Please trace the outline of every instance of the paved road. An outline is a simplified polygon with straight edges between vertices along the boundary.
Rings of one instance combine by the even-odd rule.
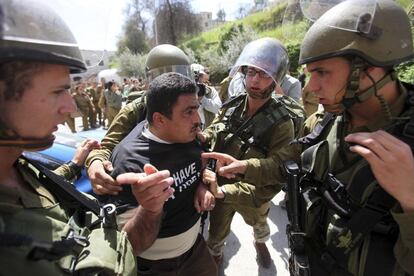
[[[257,275],[262,276],[289,276],[287,260],[288,257],[287,242],[285,231],[287,220],[286,211],[279,206],[279,202],[283,199],[284,193],[280,192],[272,201],[271,208],[268,220],[271,232],[271,237],[267,242],[267,246],[270,252],[273,261],[269,269],[265,269],[259,266],[256,260],[256,253],[253,244],[252,228],[245,224],[241,216],[236,214],[233,220],[231,228],[232,230],[226,241],[223,264],[220,268],[219,276],[253,276]],[[77,130],[82,130],[82,126],[80,118],[76,118],[76,126]],[[93,131],[86,131],[77,135],[86,136],[93,135]],[[205,229],[203,234],[207,235],[207,229]]]
[[[271,209],[269,215],[269,222],[271,233],[271,237],[266,243],[271,255],[273,261],[269,270],[259,266],[256,260],[256,252],[253,245],[253,241],[252,228],[245,224],[241,216],[236,214],[233,220],[231,228],[231,232],[227,239],[224,254],[223,264],[219,271],[219,275],[234,276],[252,276],[256,275],[263,276],[289,276],[287,260],[288,257],[287,242],[285,231],[287,220],[286,211],[279,206],[279,201],[283,199],[284,194],[280,192],[272,201]]]

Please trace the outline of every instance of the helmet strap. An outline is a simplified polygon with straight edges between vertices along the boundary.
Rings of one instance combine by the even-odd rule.
[[[4,128],[2,129],[1,123],[0,125],[0,147],[18,147],[27,150],[42,150],[48,148],[52,146],[55,139],[55,135],[51,135],[50,137],[38,139],[20,137],[16,135],[17,136],[10,136],[5,134]]]

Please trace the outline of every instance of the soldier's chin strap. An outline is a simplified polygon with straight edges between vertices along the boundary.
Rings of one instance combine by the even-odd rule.
[[[398,79],[396,72],[392,70],[384,75],[383,78],[376,82],[372,78],[367,72],[367,75],[373,83],[373,85],[367,89],[363,91],[359,91],[359,87],[360,73],[365,70],[367,66],[366,62],[358,57],[353,57],[351,64],[351,73],[348,79],[345,95],[340,103],[329,105],[324,105],[325,111],[335,114],[340,114],[351,107],[358,102],[363,102],[369,98],[374,94],[380,101],[382,106],[387,110],[387,105],[381,95],[378,95],[378,91],[389,82],[394,81]]]
[[[25,150],[42,150],[48,148],[52,146],[55,139],[55,135],[49,135],[51,136],[39,139],[37,139],[20,137],[16,135],[14,136],[9,136],[5,133],[5,129],[0,122],[0,147],[17,147],[21,148]]]

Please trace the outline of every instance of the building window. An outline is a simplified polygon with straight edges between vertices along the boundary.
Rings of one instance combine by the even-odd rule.
[[[99,62],[99,66],[104,66],[104,60],[102,60]]]
[[[85,61],[87,66],[90,66],[91,64],[89,59],[88,59]]]

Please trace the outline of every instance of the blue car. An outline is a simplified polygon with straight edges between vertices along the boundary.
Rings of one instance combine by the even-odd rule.
[[[34,152],[24,152],[24,156],[28,158],[39,162],[49,169],[53,170],[65,163],[71,160],[75,153],[77,145],[87,138],[93,138],[99,141],[104,137],[106,131],[99,129],[80,132],[74,134],[63,131],[57,131],[55,134],[56,138],[53,146],[45,150]],[[93,193],[91,185],[85,169],[82,169],[81,177],[75,181],[75,186],[80,192]]]

